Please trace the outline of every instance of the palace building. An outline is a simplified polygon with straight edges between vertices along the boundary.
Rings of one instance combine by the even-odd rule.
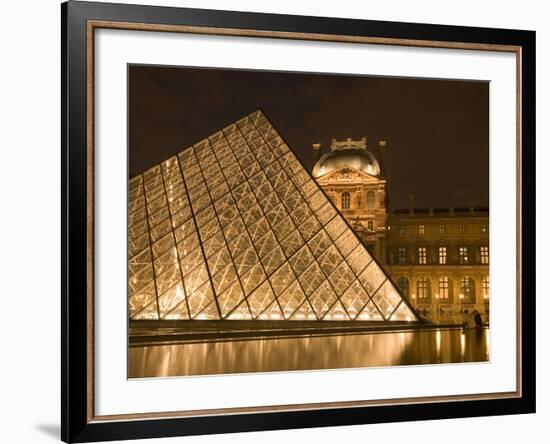
[[[454,208],[414,208],[413,196],[409,196],[409,207],[405,209],[390,209],[387,189],[391,184],[387,159],[387,141],[381,140],[377,141],[378,160],[367,148],[367,138],[359,140],[347,139],[343,141],[333,140],[329,151],[321,156],[321,144],[313,144],[313,155],[314,163],[312,175],[355,230],[365,246],[389,274],[400,290],[413,306],[433,320],[442,321],[459,319],[461,314],[478,310],[487,321],[489,310],[489,212],[488,207]]]

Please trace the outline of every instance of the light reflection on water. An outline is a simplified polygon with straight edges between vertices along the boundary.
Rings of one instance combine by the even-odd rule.
[[[262,339],[132,347],[129,351],[129,378],[135,378],[258,372],[405,365],[487,361],[489,357],[489,329],[414,331],[292,338]]]

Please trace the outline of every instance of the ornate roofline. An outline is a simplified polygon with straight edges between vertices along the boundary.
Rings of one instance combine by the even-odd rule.
[[[359,140],[352,140],[350,137],[343,141],[338,141],[334,138],[332,139],[331,148],[332,152],[336,151],[340,151],[350,149],[358,149],[366,151],[367,147],[367,139],[368,138],[364,137]]]

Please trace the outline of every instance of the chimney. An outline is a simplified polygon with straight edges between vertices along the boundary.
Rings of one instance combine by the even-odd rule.
[[[321,147],[321,143],[314,143],[312,144],[313,154],[313,166],[314,168],[320,158]]]
[[[414,196],[413,194],[409,194],[408,197],[408,210],[410,214],[413,214],[414,212]]]

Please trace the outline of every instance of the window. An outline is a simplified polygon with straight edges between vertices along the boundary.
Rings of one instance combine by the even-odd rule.
[[[460,224],[459,227],[459,229],[460,233],[464,233],[465,232],[465,228],[464,224]]]
[[[488,299],[489,297],[490,284],[489,283],[489,278],[488,276],[484,276],[482,280],[482,287],[483,295],[484,299]]]
[[[400,225],[399,228],[399,233],[400,235],[404,235],[406,231],[405,232],[405,227],[404,225]]]
[[[425,233],[425,226],[423,224],[419,224],[418,227],[418,234],[420,235],[424,235]]]
[[[374,244],[367,244],[366,247],[367,251],[369,252],[371,256],[374,255]]]
[[[419,299],[428,299],[430,296],[430,287],[429,289],[430,282],[428,278],[423,276],[418,279],[417,284],[417,294]]]
[[[426,247],[418,247],[418,264],[426,264],[427,262],[427,251]]]
[[[474,301],[475,292],[473,280],[469,277],[465,276],[460,279],[460,298],[465,302],[470,303]]]
[[[367,223],[367,227],[368,231],[374,231],[374,225],[373,221],[368,221]]]
[[[466,246],[462,246],[460,247],[459,248],[459,263],[462,264],[468,264],[468,249]]]
[[[439,233],[441,234],[445,234],[446,232],[446,226],[444,224],[440,224],[439,227]]]
[[[483,223],[481,224],[480,225],[480,229],[481,233],[487,233],[487,224]]]
[[[344,209],[349,209],[350,207],[350,193],[348,192],[343,192],[341,195],[341,208]]]
[[[364,208],[363,207],[363,203],[362,194],[363,193],[359,192],[357,193],[356,194],[356,207],[360,209]]]
[[[480,249],[480,256],[481,264],[489,264],[489,247],[487,246],[481,246]]]
[[[406,262],[406,247],[399,247],[398,250],[398,263],[401,264],[405,264]]]
[[[400,277],[397,281],[397,285],[399,290],[404,297],[408,298],[409,296],[409,282],[407,278],[405,277]]]
[[[442,246],[438,247],[438,261],[440,265],[444,265],[447,264],[447,247],[445,246]]]
[[[439,298],[444,300],[448,300],[449,298],[449,278],[446,276],[444,276],[439,278]]]
[[[367,209],[373,209],[375,206],[375,193],[372,191],[368,191],[366,195],[366,205]]]

